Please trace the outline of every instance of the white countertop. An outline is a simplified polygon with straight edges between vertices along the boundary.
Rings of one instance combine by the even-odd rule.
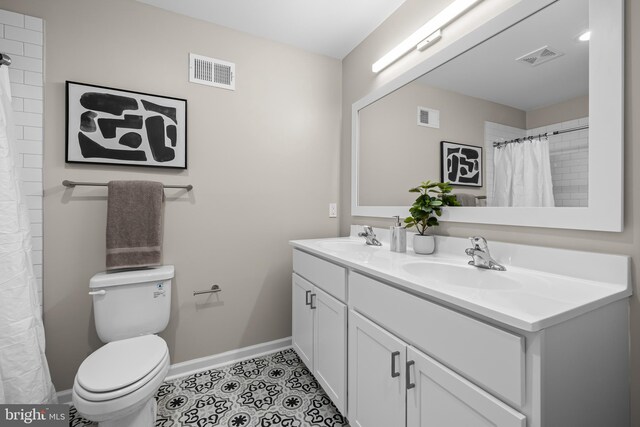
[[[459,307],[524,331],[538,331],[631,295],[629,257],[495,242],[488,242],[493,258],[508,268],[505,272],[479,269],[468,264],[469,257],[464,254],[464,247],[471,247],[467,239],[436,236],[436,253],[429,255],[416,255],[409,247],[406,254],[389,251],[388,230],[375,229],[384,246],[380,247],[364,245],[364,238],[354,237],[358,230],[354,225],[351,237],[290,241],[293,247],[319,256],[352,269],[394,284],[400,288]],[[408,232],[407,241],[411,241],[412,235]]]

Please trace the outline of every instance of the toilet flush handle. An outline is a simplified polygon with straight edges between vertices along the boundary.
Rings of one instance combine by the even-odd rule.
[[[104,295],[106,294],[106,290],[99,290],[97,291],[91,291],[90,290],[89,295]]]

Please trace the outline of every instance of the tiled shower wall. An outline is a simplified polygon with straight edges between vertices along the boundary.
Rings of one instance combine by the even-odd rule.
[[[550,149],[550,158],[555,205],[559,207],[588,207],[588,130],[582,130],[549,137]],[[588,124],[588,118],[582,118],[527,130],[485,121],[485,156],[487,191],[487,205],[492,207],[493,159],[493,141],[507,140],[529,136],[582,126]]]
[[[0,53],[8,54],[13,59],[9,70],[19,158],[18,165],[31,221],[34,270],[38,281],[38,292],[42,305],[42,292],[43,204],[42,167],[43,161],[43,23],[42,19],[7,11],[0,9]]]
[[[588,207],[588,129],[585,130],[570,132],[550,137],[550,157],[555,205],[559,207]],[[567,129],[588,125],[588,118],[583,118],[527,130],[527,136]]]

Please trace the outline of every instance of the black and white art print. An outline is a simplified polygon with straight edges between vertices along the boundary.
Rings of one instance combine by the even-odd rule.
[[[450,182],[450,185],[480,187],[483,185],[482,180],[482,147],[455,143],[446,141],[441,141],[441,182]]]
[[[161,167],[187,169],[187,143],[186,136],[187,100],[160,96],[68,81],[66,85],[66,162]]]

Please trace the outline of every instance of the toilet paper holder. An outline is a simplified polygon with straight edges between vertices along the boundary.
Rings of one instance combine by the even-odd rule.
[[[198,291],[194,291],[193,294],[195,296],[203,294],[216,293],[221,291],[221,288],[219,287],[220,286],[215,284],[210,287],[212,288],[208,290]]]

